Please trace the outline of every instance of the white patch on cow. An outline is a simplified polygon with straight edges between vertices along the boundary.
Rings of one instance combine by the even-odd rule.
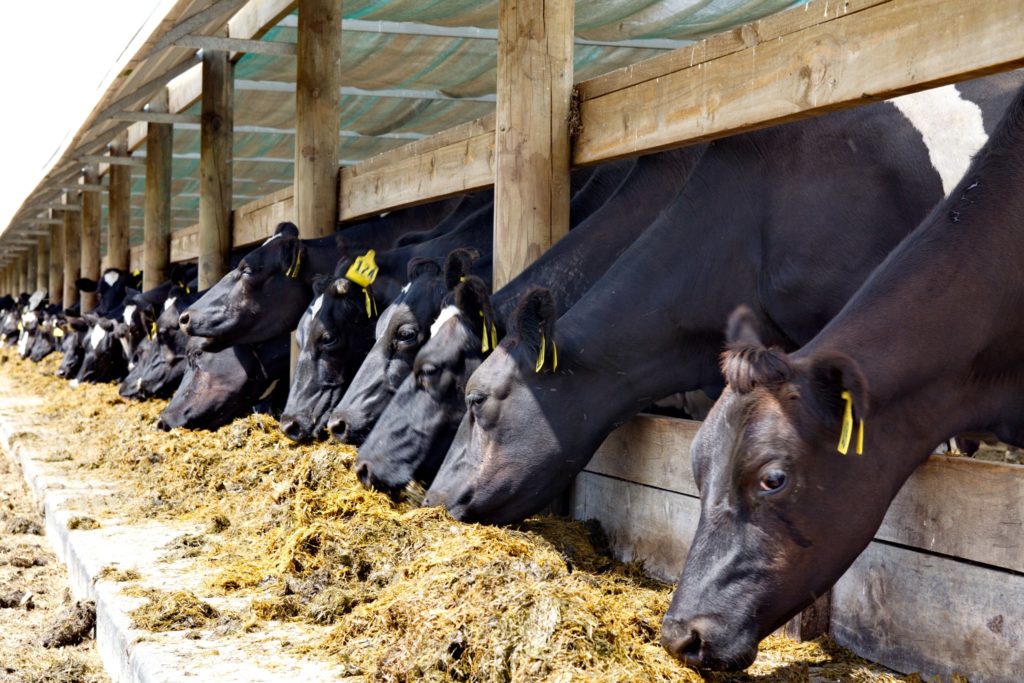
[[[132,317],[137,309],[137,305],[127,305],[124,310],[123,319],[125,325],[131,325]]]
[[[116,271],[109,271],[104,274],[103,278],[107,285],[112,287],[116,284],[120,277],[120,273]]]
[[[69,382],[69,386],[72,388],[76,388],[80,385],[80,381],[76,378],[77,379],[74,379]]]
[[[106,335],[106,332],[101,325],[97,324],[92,327],[89,339],[89,342],[93,349],[97,349],[100,343]]]
[[[411,287],[412,282],[409,282],[404,285],[401,290],[401,294],[404,294],[408,292]]]
[[[130,345],[130,341],[125,337],[119,337],[118,340],[122,347],[125,357],[126,358],[130,359],[132,356]]]
[[[318,313],[321,309],[323,304],[324,297],[323,293],[316,298],[312,304],[310,314],[311,317],[316,317]]]
[[[129,372],[133,370],[135,366],[136,365],[132,362],[129,362],[128,367]]]
[[[280,237],[282,235],[279,233],[273,235],[264,242],[262,246],[264,246],[268,244],[274,240]]]
[[[170,297],[165,300],[163,310],[166,311],[174,305],[176,301],[176,297]]]
[[[890,100],[921,134],[929,153],[930,161],[942,180],[944,194],[948,195],[964,175],[973,157],[987,141],[981,109],[974,103],[963,99],[954,84],[891,99]]]
[[[440,329],[442,325],[449,320],[456,317],[460,314],[460,309],[454,305],[449,305],[442,310],[430,328],[431,337],[434,337]]]
[[[279,380],[275,379],[258,399],[260,401],[266,400],[272,393],[276,387]]]
[[[29,336],[27,331],[22,331],[19,336],[17,346],[17,350],[20,357],[25,357],[29,354],[27,352],[28,348],[28,342]]]
[[[38,319],[36,314],[33,312],[29,312],[22,315],[22,322],[26,325],[33,324],[31,323],[36,323]]]

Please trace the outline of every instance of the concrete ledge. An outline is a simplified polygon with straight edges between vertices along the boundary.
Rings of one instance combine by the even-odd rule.
[[[203,582],[207,572],[190,559],[164,561],[168,544],[183,534],[201,532],[197,525],[129,522],[116,514],[117,487],[108,482],[83,480],[31,445],[31,438],[19,438],[32,430],[30,425],[20,424],[19,413],[30,407],[24,399],[0,398],[0,446],[19,467],[37,503],[43,507],[47,540],[68,571],[71,592],[76,599],[95,599],[97,611],[96,644],[105,669],[113,681],[148,683],[179,681],[335,681],[345,678],[334,665],[314,659],[303,659],[284,651],[284,645],[307,642],[327,633],[304,625],[275,622],[252,633],[220,635],[209,629],[200,630],[200,639],[185,638],[185,631],[152,633],[131,628],[129,612],[146,601],[122,593],[126,584],[96,579],[100,571],[109,565],[139,571],[141,578],[135,585],[164,590],[191,590],[218,609],[247,610],[249,598],[203,596]],[[69,530],[67,521],[80,514],[97,518],[103,526],[93,530]]]

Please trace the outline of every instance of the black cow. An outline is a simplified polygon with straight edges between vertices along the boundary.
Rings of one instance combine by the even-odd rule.
[[[435,326],[441,334],[432,334],[416,358],[416,377],[402,383],[359,452],[357,467],[361,480],[392,491],[402,488],[413,476],[428,483],[438,464],[438,454],[451,439],[465,411],[463,389],[469,377],[487,353],[481,339],[471,341],[479,325],[482,306],[452,316],[456,321]],[[567,310],[680,193],[707,146],[694,147],[646,156],[634,163],[628,176],[610,192],[609,200],[494,296],[493,304],[488,299],[487,307],[493,307],[497,335],[505,335],[505,323],[519,295],[531,286],[542,285],[551,288],[559,311]],[[388,386],[378,373],[363,380],[363,384],[378,392],[377,386]],[[454,377],[453,381],[438,382],[423,371]],[[354,382],[348,393],[357,396],[356,389],[362,386]],[[478,290],[472,298],[487,297]],[[364,396],[373,396],[370,390],[364,390]]]
[[[290,358],[290,335],[281,335],[276,339],[258,344],[240,344],[215,352],[202,350],[200,340],[192,339],[187,352],[187,368],[181,383],[167,407],[161,412],[156,425],[158,429],[167,430],[177,427],[214,430],[252,411],[256,405],[269,400],[277,410],[284,401]]]
[[[88,334],[82,338],[82,354],[81,365],[73,382],[101,383],[121,380],[127,372],[128,360],[125,356],[122,346],[115,332],[118,322],[113,319],[90,314],[81,317],[89,324]]]
[[[38,363],[59,348],[64,336],[59,308],[55,305],[49,305],[44,311],[31,347],[30,360]]]
[[[75,281],[75,287],[81,292],[95,292],[97,297],[97,307],[89,313],[104,317],[119,318],[123,311],[124,302],[130,290],[138,290],[142,281],[142,274],[140,270],[130,271],[114,268],[107,268],[103,273],[100,280],[96,281],[88,278],[80,278]]]
[[[140,344],[128,373],[118,390],[124,398],[170,397],[180,384],[185,372],[187,347],[189,338],[180,329],[178,321],[180,314],[203,294],[189,287],[185,288],[176,287],[171,289],[164,302],[164,307],[150,333]]]
[[[245,257],[238,266],[226,275],[180,316],[181,329],[188,335],[207,338],[207,348],[215,349],[234,344],[264,341],[295,329],[313,294],[312,286],[315,279],[333,273],[340,259],[371,249],[380,250],[388,249],[403,235],[425,229],[447,230],[455,226],[470,208],[477,209],[480,197],[443,201],[390,213],[383,217],[347,228],[327,237],[311,240],[299,240],[297,227],[290,223],[281,223],[272,237]]]
[[[873,538],[894,495],[937,443],[963,431],[993,431],[1002,441],[1024,444],[1024,284],[1018,265],[1024,256],[1024,88],[958,186],[878,268],[842,310],[820,333],[791,355],[762,342],[759,317],[744,308],[731,318],[722,368],[729,386],[702,426],[692,447],[693,472],[701,493],[701,519],[662,631],[664,645],[684,662],[708,669],[742,669],[755,659],[756,643],[830,587]],[[950,321],[967,321],[963,333],[949,334]]]
[[[69,315],[65,309],[65,319],[64,334],[60,343],[60,349],[63,355],[61,363],[56,372],[56,376],[71,380],[76,378],[80,370],[85,351],[85,344],[89,334],[89,322],[82,317]]]
[[[725,320],[735,307],[745,303],[758,313],[769,343],[792,349],[809,340],[841,308],[868,274],[942,196],[945,173],[931,166],[922,134],[894,103],[882,103],[721,140],[705,154],[681,197],[558,322],[545,316],[521,319],[518,329],[479,368],[467,385],[469,413],[424,502],[446,505],[456,518],[496,523],[517,520],[542,508],[564,489],[612,429],[651,402],[670,393],[699,389],[716,397],[724,384],[717,363]],[[558,351],[557,370],[552,357],[540,358],[539,339]],[[1005,108],[1008,97],[997,91],[984,105]],[[554,310],[545,305],[524,310]]]

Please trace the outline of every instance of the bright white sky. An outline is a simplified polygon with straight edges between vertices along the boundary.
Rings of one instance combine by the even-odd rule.
[[[0,167],[0,233],[5,228],[21,203],[42,177],[54,154],[66,139],[77,130],[100,97],[100,88],[128,45],[159,6],[166,12],[167,0],[35,0],[31,2],[4,2],[4,36],[0,44],[0,92],[4,93],[5,105],[0,116],[0,148],[4,157]]]

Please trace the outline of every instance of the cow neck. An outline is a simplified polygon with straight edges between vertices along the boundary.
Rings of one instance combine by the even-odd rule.
[[[315,239],[303,239],[302,243],[304,248],[302,265],[299,270],[299,276],[305,284],[311,285],[315,277],[332,273],[339,259],[346,255],[346,250],[339,242],[336,235],[329,235],[324,237]]]
[[[820,352],[839,351],[856,360],[868,383],[869,407],[865,429],[865,453],[880,452],[903,461],[901,482],[939,441],[963,430],[993,430],[1005,440],[1020,442],[1024,432],[1019,416],[1024,408],[1024,351],[1014,341],[1024,336],[1024,281],[1015,271],[1024,254],[1024,195],[1018,191],[1024,180],[1024,97],[1016,108],[1020,125],[996,134],[989,145],[1004,151],[994,157],[981,154],[958,187],[886,260],[830,324],[793,358],[808,358]]]

